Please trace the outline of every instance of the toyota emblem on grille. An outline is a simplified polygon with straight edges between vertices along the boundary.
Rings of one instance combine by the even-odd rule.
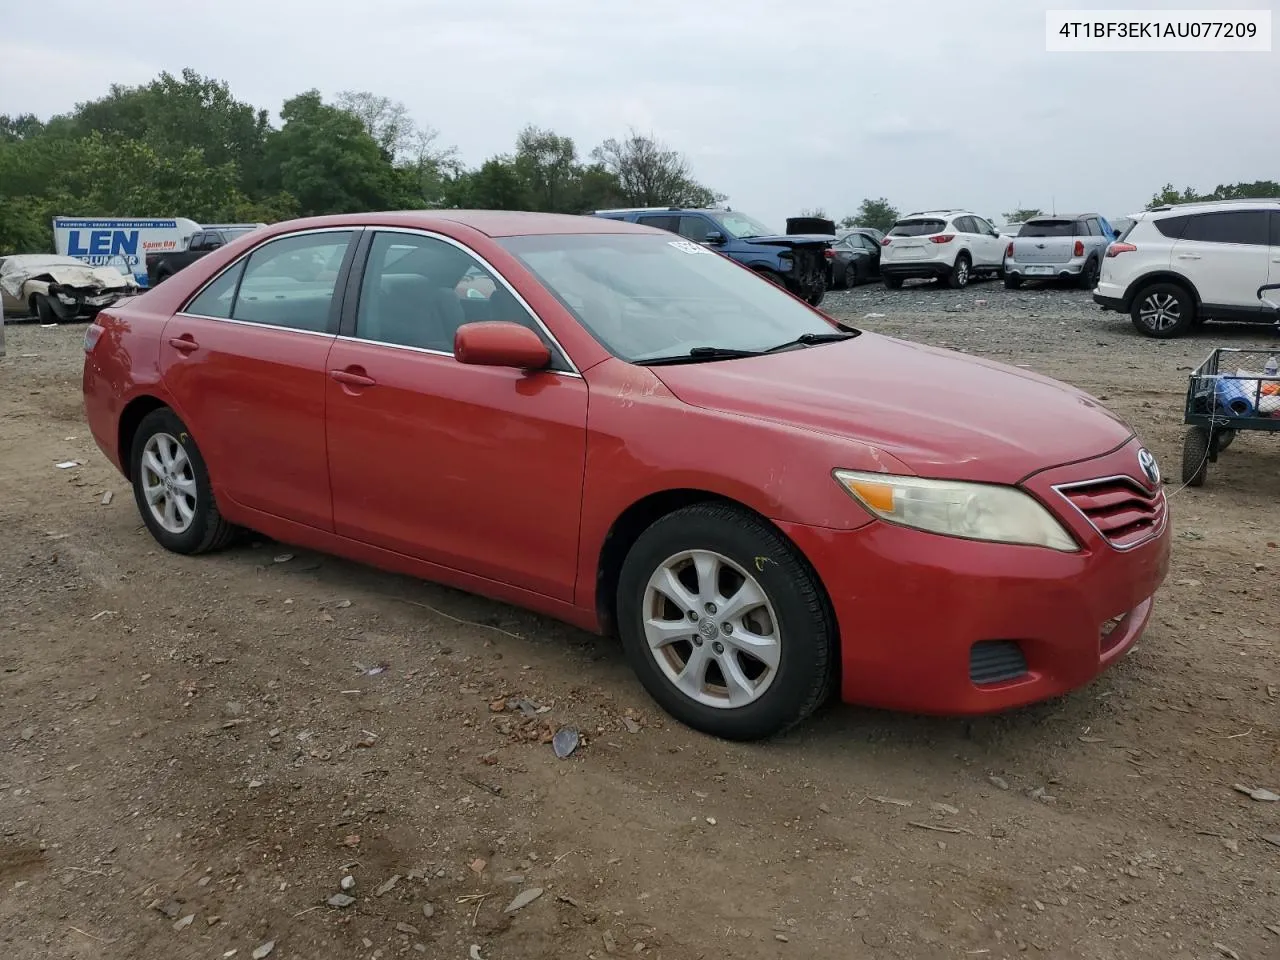
[[[1138,463],[1143,473],[1153,485],[1159,485],[1161,480],[1160,471],[1154,456],[1145,448],[1138,450],[1137,457]]]

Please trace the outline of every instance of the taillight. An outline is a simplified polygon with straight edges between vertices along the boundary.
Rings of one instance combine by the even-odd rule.
[[[1009,242],[1006,248],[1005,257],[1012,257],[1014,253],[1014,246],[1013,242]]]
[[[94,348],[100,337],[104,333],[104,328],[95,323],[91,323],[85,330],[84,339],[84,349],[85,353],[91,352]]]
[[[1084,256],[1084,245],[1082,241],[1077,239],[1074,244],[1073,256],[1078,258]]]
[[[933,235],[929,238],[932,243],[939,244],[945,244],[951,242],[954,238],[955,235],[949,234]]]
[[[1136,252],[1137,247],[1130,243],[1113,242],[1107,249],[1105,256],[1111,258],[1115,257],[1122,253],[1129,252]]]
[[[824,257],[829,260],[832,260],[836,258],[836,250],[827,247],[824,251]]]
[[[881,241],[881,245],[885,247],[889,246],[891,242],[891,237],[886,237]]]

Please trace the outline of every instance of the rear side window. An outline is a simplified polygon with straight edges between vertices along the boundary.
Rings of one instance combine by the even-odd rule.
[[[352,234],[348,231],[296,235],[271,241],[256,249],[249,257],[232,311],[232,319],[314,332],[327,332],[336,283]]]
[[[1280,247],[1280,211],[1272,211],[1270,215],[1270,245],[1274,247]]]
[[[1037,237],[1041,238],[1052,237],[1076,237],[1076,225],[1073,220],[1038,220],[1025,223],[1019,231],[1018,237]]]
[[[1103,236],[1103,232],[1099,222],[1095,219],[1088,219],[1086,224],[1088,235],[1098,237]]]
[[[246,262],[242,260],[233,267],[220,275],[191,301],[183,312],[191,315],[221,319],[229,319],[234,296]]]
[[[679,222],[680,218],[676,216],[642,216],[637,219],[637,223],[643,225],[660,229],[675,233],[679,231]]]
[[[938,219],[911,219],[900,221],[894,225],[887,235],[897,237],[920,237],[939,233],[945,228],[945,221]]]
[[[1265,246],[1269,244],[1269,213],[1265,211],[1220,211],[1191,216],[1181,236],[1182,240],[1203,242]]]
[[[1167,238],[1176,240],[1181,237],[1186,226],[1191,218],[1187,215],[1168,217],[1155,220],[1154,224],[1159,232]]]

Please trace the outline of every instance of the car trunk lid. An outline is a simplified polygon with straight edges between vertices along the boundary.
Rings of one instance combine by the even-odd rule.
[[[1033,263],[1053,264],[1064,263],[1073,258],[1077,234],[1075,222],[1070,220],[1054,219],[1045,219],[1027,222],[1021,229],[1018,237],[1013,240],[1014,250],[1014,259],[1020,263]]]
[[[896,262],[931,259],[937,254],[937,247],[929,238],[943,233],[946,227],[946,221],[940,218],[919,217],[901,221],[892,228],[882,244],[881,256],[882,262]]]

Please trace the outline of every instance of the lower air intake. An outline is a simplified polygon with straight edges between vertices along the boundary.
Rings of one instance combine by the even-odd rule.
[[[1006,640],[980,641],[971,647],[970,660],[970,678],[972,683],[979,686],[995,684],[1017,679],[1027,674],[1028,670],[1024,655],[1018,643]]]

